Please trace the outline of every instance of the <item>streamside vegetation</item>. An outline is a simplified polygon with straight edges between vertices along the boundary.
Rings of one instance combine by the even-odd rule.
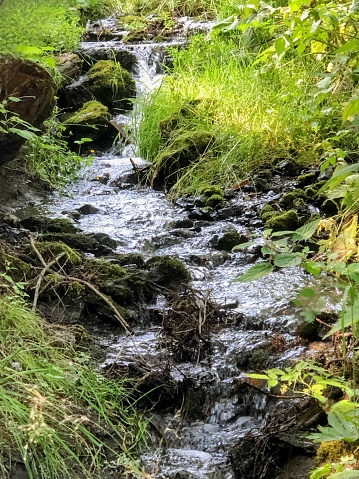
[[[321,184],[301,179],[306,186],[281,200],[281,214],[277,215],[272,205],[266,205],[261,214],[266,227],[262,261],[248,270],[238,281],[255,281],[269,274],[276,268],[301,266],[312,275],[331,274],[337,277],[344,296],[339,322],[328,327],[328,335],[336,339],[335,357],[320,365],[301,361],[296,367],[252,373],[252,379],[266,380],[268,388],[279,387],[281,394],[291,393],[308,395],[318,400],[328,414],[328,426],[323,426],[311,438],[321,443],[316,467],[310,479],[350,479],[359,477],[357,357],[359,312],[358,223],[359,170],[358,155],[359,121],[359,38],[359,14],[357,1],[307,0],[275,0],[247,2],[243,0],[105,0],[4,0],[0,7],[0,53],[32,59],[46,66],[59,86],[61,80],[56,69],[55,55],[76,49],[89,19],[96,19],[113,13],[131,29],[146,26],[149,14],[158,15],[170,30],[177,15],[195,15],[213,22],[209,34],[194,35],[185,46],[168,50],[172,60],[160,88],[141,97],[135,107],[137,117],[132,129],[139,145],[139,153],[152,163],[150,181],[160,180],[173,198],[208,192],[208,209],[222,205],[224,188],[238,189],[265,168],[270,171],[283,161],[312,173],[311,168],[330,173]],[[0,320],[1,361],[0,404],[1,423],[7,425],[0,433],[1,452],[0,471],[5,477],[17,451],[30,477],[99,477],[103,465],[110,469],[138,471],[130,453],[143,439],[144,422],[132,408],[131,390],[126,382],[112,382],[88,369],[88,356],[81,354],[75,345],[82,333],[48,325],[27,306],[22,282],[14,282],[6,272],[1,275]],[[69,150],[56,117],[50,119],[43,134],[37,137],[30,127],[28,134],[28,161],[35,172],[53,186],[63,185],[66,171],[74,174],[82,159]],[[304,225],[299,222],[297,210],[307,199],[320,197],[329,200],[334,208],[325,218],[311,217]],[[300,292],[296,300],[308,322],[315,322],[320,308],[309,288]],[[330,388],[340,391],[340,400],[333,404]],[[17,128],[19,119],[12,117],[11,128]],[[46,159],[53,173],[43,169]],[[2,113],[7,116],[6,103],[2,103]],[[8,125],[1,119],[0,130]]]

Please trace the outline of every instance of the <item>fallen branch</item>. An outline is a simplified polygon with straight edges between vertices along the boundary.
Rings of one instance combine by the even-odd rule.
[[[39,292],[42,282],[47,271],[49,271],[52,266],[58,262],[58,260],[66,254],[65,252],[64,252],[59,255],[53,260],[49,263],[45,265],[45,266],[40,273],[38,277],[35,289],[34,298],[32,307],[32,311],[36,310],[37,303],[39,295]]]
[[[109,299],[109,298],[102,293],[93,285],[87,281],[80,279],[75,277],[69,276],[62,270],[62,274],[60,275],[56,273],[58,279],[63,282],[68,282],[72,283],[77,282],[85,286],[102,299],[113,312],[115,317],[120,323],[124,328],[128,334],[132,334],[131,328],[129,326],[113,303]],[[58,262],[61,257],[67,253],[62,253],[49,263],[47,264],[40,252],[36,247],[34,239],[30,233],[29,237],[31,246],[41,263],[43,267],[38,279],[35,290],[35,295],[33,304],[32,309],[34,311],[36,307],[39,295],[39,291],[41,286],[42,281],[46,272],[50,271],[51,267]]]

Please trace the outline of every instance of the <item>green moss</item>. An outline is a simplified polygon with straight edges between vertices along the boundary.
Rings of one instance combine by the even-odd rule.
[[[178,178],[182,176],[184,169],[200,159],[205,153],[214,141],[214,137],[207,130],[196,128],[197,129],[179,131],[168,143],[155,159],[153,163],[154,176],[157,176],[170,185],[176,182]]]
[[[78,250],[86,252],[90,251],[95,251],[98,249],[99,245],[98,241],[84,234],[78,233],[75,234],[71,233],[49,233],[41,235],[41,240],[47,242],[61,242],[70,247]]]
[[[62,242],[48,241],[38,242],[36,246],[39,251],[42,255],[45,261],[50,261],[64,252],[64,257],[61,257],[60,264],[69,263],[73,265],[79,265],[82,261],[81,256],[75,252],[72,248]]]
[[[265,204],[261,210],[260,215],[260,216],[263,221],[267,221],[270,218],[278,213],[276,209],[272,206],[268,204]]]
[[[213,194],[215,195],[213,195],[206,199],[205,204],[207,206],[211,208],[215,208],[220,206],[223,204],[224,200],[223,195]]]
[[[322,442],[318,448],[315,461],[317,466],[322,465],[328,463],[335,463],[340,462],[342,457],[345,457],[353,454],[353,453],[358,447],[358,442],[352,443],[348,443],[343,441],[337,440],[339,441],[330,441]]]
[[[110,108],[124,108],[129,106],[129,103],[127,99],[136,96],[136,86],[132,74],[122,67],[119,63],[112,60],[99,60],[96,64],[92,66],[88,72],[88,78],[85,83],[90,92],[95,96],[95,98],[105,105]]]
[[[24,280],[26,278],[26,274],[30,272],[31,266],[17,257],[9,254],[4,255],[0,255],[1,263],[8,264],[7,273],[15,282],[19,282]],[[4,273],[6,269],[5,266],[1,269],[3,269]]]
[[[214,195],[218,195],[223,197],[224,195],[222,188],[212,185],[206,185],[199,189],[199,194],[204,195],[202,196],[210,197]]]
[[[113,263],[101,260],[93,260],[87,259],[85,265],[85,266],[89,273],[97,279],[113,279],[122,278],[130,273],[128,271],[118,264]]]
[[[190,276],[184,264],[179,260],[170,256],[156,256],[147,261],[146,265],[149,269],[149,275],[152,280],[153,281],[161,286],[168,287],[189,281]]]
[[[299,222],[298,215],[294,209],[275,215],[269,218],[266,222],[266,227],[275,231],[295,230],[298,226]]]
[[[99,123],[102,124],[107,124],[111,117],[106,106],[98,101],[94,100],[88,102],[84,104],[80,110],[79,110],[66,120],[64,122],[65,125],[69,124],[73,124],[94,125]]]
[[[247,239],[240,235],[236,230],[232,230],[225,233],[220,237],[215,239],[212,243],[214,247],[218,250],[225,251],[229,252],[232,251],[233,247],[241,243],[244,243]]]
[[[305,194],[303,190],[298,188],[283,195],[281,199],[280,198],[280,203],[286,207],[292,207],[294,203],[294,201],[298,199],[299,198],[304,198]]]
[[[299,176],[298,176],[297,180],[299,187],[303,188],[304,187],[309,185],[315,182],[317,175],[317,173],[313,171],[314,172],[311,172],[305,173]]]

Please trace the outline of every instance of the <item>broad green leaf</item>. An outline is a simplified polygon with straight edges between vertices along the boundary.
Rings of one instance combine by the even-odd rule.
[[[289,267],[293,267],[299,265],[302,261],[302,255],[299,253],[284,253],[280,254],[277,254],[274,261],[275,266],[282,267],[280,268]]]
[[[7,131],[14,133],[23,138],[28,140],[33,139],[37,136],[32,132],[27,130],[23,130],[16,128],[9,128],[9,130]]]
[[[22,99],[17,97],[9,96],[8,99],[9,100],[13,102],[21,102],[22,100]]]
[[[315,290],[314,292],[313,288],[307,287],[305,288],[303,288],[299,291],[298,296],[304,297],[307,298],[313,298],[315,295]]]
[[[347,471],[338,472],[333,474],[328,477],[328,479],[359,479],[359,471],[357,470],[345,470]]]
[[[308,437],[317,442],[321,442],[343,440],[350,443],[355,441],[359,439],[359,427],[350,420],[346,419],[343,415],[331,412],[329,412],[328,417],[328,422],[329,426],[325,427],[319,426],[320,433],[312,434]]]
[[[335,170],[332,176],[319,190],[319,192],[322,192],[328,189],[332,189],[339,185],[343,181],[353,172],[359,170],[359,163],[354,163],[356,164],[346,165],[339,165]]]
[[[341,331],[345,328],[350,327],[355,324],[359,323],[359,297],[356,297],[352,306],[348,306],[344,312],[343,318],[340,318],[334,325],[329,332],[325,335],[323,339],[327,338],[336,332]]]
[[[295,232],[288,230],[283,231],[274,232],[269,236],[274,237],[286,235],[290,235],[294,233]]]
[[[242,243],[237,245],[232,248],[232,251],[240,250],[246,248],[255,244],[257,244],[253,241],[248,242]]]
[[[311,238],[315,233],[321,220],[322,219],[317,219],[306,224],[294,231],[293,235],[293,239],[303,240],[307,240]]]
[[[250,268],[243,274],[239,277],[234,280],[236,282],[240,282],[244,283],[253,281],[261,278],[266,276],[273,271],[274,268],[273,265],[267,262],[263,262],[255,265]]]
[[[246,373],[246,376],[250,378],[257,379],[262,379],[267,380],[269,379],[268,375],[263,374],[251,373]]]
[[[276,39],[275,44],[275,50],[278,57],[285,51],[286,47],[286,42],[284,38],[282,37],[280,37]]]
[[[352,117],[353,117],[359,113],[359,99],[355,99],[355,100],[350,101],[344,109],[342,115],[343,122],[344,121],[346,121]]]
[[[359,40],[355,39],[354,39],[352,40],[351,40],[342,45],[337,51],[336,49],[336,53],[342,53],[346,52],[350,50],[357,50],[359,45]]]

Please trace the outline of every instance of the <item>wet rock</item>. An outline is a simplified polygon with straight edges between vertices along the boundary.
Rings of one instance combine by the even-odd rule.
[[[266,222],[266,227],[275,231],[285,231],[287,230],[292,231],[299,227],[299,219],[296,211],[294,209],[278,214],[271,216]]]
[[[173,230],[169,233],[174,237],[187,239],[193,237],[195,234],[195,232],[187,229],[182,228],[178,228],[180,229]]]
[[[188,217],[191,220],[196,220],[213,221],[213,218],[209,212],[203,209],[199,208],[194,208],[193,210],[189,212]]]
[[[172,227],[176,229],[191,228],[194,226],[194,222],[192,220],[188,219],[183,219],[185,220],[179,220],[173,223],[172,226]]]
[[[190,275],[183,263],[179,260],[170,256],[155,256],[146,262],[146,266],[149,270],[149,278],[155,283],[166,288],[177,289],[181,284],[186,283],[190,280]]]
[[[200,266],[204,266],[208,268],[218,267],[226,262],[231,256],[227,253],[223,252],[219,253],[213,252],[214,253],[200,255],[198,254],[191,254],[189,257],[189,261],[193,264]]]
[[[47,71],[38,64],[28,60],[17,59],[5,56],[0,58],[0,101],[6,100],[6,108],[13,113],[19,116],[24,121],[37,128],[41,128],[43,123],[51,114],[55,106],[55,101],[54,97],[55,89],[53,80]],[[0,164],[11,160],[15,158],[25,139],[14,133],[0,133]],[[21,98],[21,101],[12,101],[7,99],[11,97]],[[20,125],[17,125],[17,128],[27,130]],[[0,121],[4,118],[0,113]]]
[[[300,175],[297,179],[298,185],[301,188],[308,186],[314,183],[316,180],[319,174],[319,171],[310,171]]]
[[[56,65],[59,72],[63,78],[62,86],[69,84],[73,80],[79,77],[81,73],[82,69],[83,61],[77,54],[71,52],[67,52],[60,55],[56,58]]]
[[[112,250],[116,249],[118,242],[110,237],[108,234],[104,233],[95,233],[90,235],[101,244],[99,245],[105,246]]]
[[[80,231],[72,222],[71,220],[64,218],[57,218],[35,217],[30,217],[21,221],[21,226],[28,229],[31,231],[45,232],[56,233],[72,233],[74,234]]]
[[[117,135],[117,130],[111,123],[111,116],[108,111],[108,108],[97,101],[89,101],[83,105],[81,109],[76,112],[66,119],[63,123],[66,128],[66,132],[71,138],[71,142],[79,141],[83,138],[90,138],[94,141],[96,146],[106,147],[106,145],[110,146]],[[75,148],[79,148],[77,144]]]
[[[175,205],[180,207],[184,209],[186,211],[191,211],[195,207],[193,198],[181,198],[183,197],[179,198],[175,201]]]
[[[67,245],[76,250],[94,253],[99,252],[100,248],[99,242],[95,239],[87,235],[80,233],[46,233],[41,235],[41,240],[47,242],[61,242]]]
[[[222,475],[216,463],[216,459],[209,453],[198,450],[184,449],[173,449],[168,448],[164,454],[154,455],[147,454],[142,456],[142,462],[144,463],[145,469],[150,475],[155,474],[157,479],[219,479],[230,478],[231,476]]]
[[[320,207],[321,211],[327,215],[330,216],[336,215],[340,209],[340,205],[334,200],[328,199],[323,202],[323,203]]]
[[[97,214],[101,211],[98,208],[90,204],[86,204],[77,209],[83,215],[88,215]]]
[[[100,60],[91,67],[82,85],[92,93],[95,98],[110,109],[123,109],[127,110],[132,108],[132,104],[128,99],[136,96],[136,85],[131,73],[130,73],[119,64],[112,60]]]
[[[242,207],[238,205],[234,205],[217,210],[215,214],[216,219],[220,220],[224,220],[240,216],[243,214],[243,209]]]
[[[276,165],[276,166],[275,170],[279,172],[284,175],[293,176],[291,177],[298,176],[300,173],[302,168],[299,164],[292,160],[285,160]]]
[[[210,244],[216,249],[231,252],[234,246],[244,243],[248,241],[247,237],[238,233],[235,229],[227,232],[220,236],[216,235],[210,240]]]

